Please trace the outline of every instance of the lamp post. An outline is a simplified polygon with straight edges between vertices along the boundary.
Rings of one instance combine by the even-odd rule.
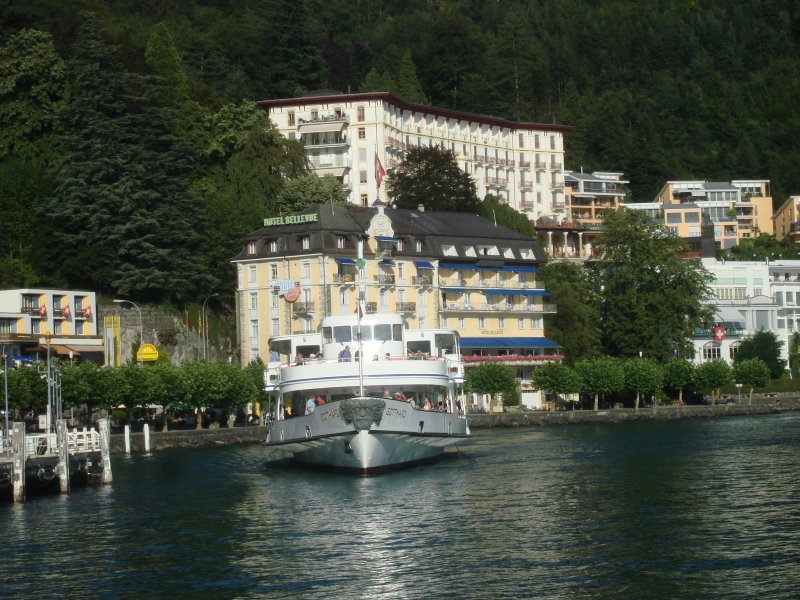
[[[9,428],[9,415],[8,392],[8,357],[6,351],[6,345],[3,345],[2,355],[3,361],[4,394],[5,400],[5,436],[4,441],[8,444]]]
[[[206,304],[210,299],[219,295],[218,293],[214,293],[205,299],[202,305],[202,327],[201,338],[203,345],[203,354],[204,360],[208,361],[208,330],[207,323]]]
[[[742,383],[736,383],[735,385],[738,390],[738,404],[742,405],[741,404],[741,393]]]
[[[143,343],[143,327],[142,314],[140,309],[137,304],[132,301],[125,299],[114,299],[113,302],[120,304],[126,303],[130,304],[135,307],[138,313],[139,318],[140,332],[140,348]],[[140,367],[143,361],[139,360]]]

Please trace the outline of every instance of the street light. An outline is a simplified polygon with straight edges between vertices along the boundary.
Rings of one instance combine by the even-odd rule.
[[[206,309],[206,304],[208,300],[219,295],[218,293],[214,293],[205,299],[202,305],[202,326],[201,339],[203,343],[203,355],[205,360],[208,361],[208,331]]]
[[[735,385],[738,390],[738,404],[741,405],[741,393],[742,383],[736,383]]]
[[[9,428],[9,415],[8,392],[8,357],[6,351],[6,346],[4,343],[2,352],[3,364],[4,389],[5,403],[5,437],[4,442],[8,444]]]
[[[126,303],[130,304],[135,307],[138,313],[139,318],[140,330],[140,349],[143,344],[143,329],[142,314],[140,309],[137,304],[132,301],[125,299],[114,299],[113,302],[120,304]],[[139,360],[140,367],[143,361]]]

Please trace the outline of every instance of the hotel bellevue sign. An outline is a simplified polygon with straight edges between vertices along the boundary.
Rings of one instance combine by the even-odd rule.
[[[292,215],[269,218],[264,218],[264,227],[298,224],[318,221],[318,214],[300,214],[298,215]]]

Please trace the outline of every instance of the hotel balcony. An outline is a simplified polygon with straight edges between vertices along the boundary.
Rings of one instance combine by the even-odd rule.
[[[525,190],[529,190],[533,188],[533,182],[531,181],[523,181],[519,183],[519,189]]]
[[[355,275],[348,273],[346,274],[335,274],[333,278],[334,282],[339,284],[343,284],[354,285],[355,281]]]
[[[520,204],[520,208],[524,210],[531,210],[535,208],[535,203],[532,201],[521,201]]]
[[[453,302],[445,302],[441,310],[449,312],[472,312],[476,313],[483,312],[497,313],[495,312],[538,314],[557,314],[557,308],[555,304],[545,304],[532,306],[525,304],[518,305],[503,303],[475,303]]]
[[[420,275],[412,277],[412,282],[414,285],[433,286],[433,275],[423,276],[418,276]]]
[[[298,123],[297,127],[298,131],[301,135],[325,132],[340,132],[346,127],[349,122],[349,117],[343,114],[339,115],[331,114],[333,115],[327,115],[313,119],[298,118]]]
[[[522,168],[530,168],[531,166],[531,162],[529,161],[520,160],[519,165]]]
[[[495,177],[486,177],[487,185],[495,187],[506,187],[509,181],[506,179]]]
[[[377,313],[377,302],[366,302],[365,304],[365,308],[366,312],[372,314]]]
[[[330,160],[309,158],[309,162],[311,167],[318,176],[331,175],[338,177],[344,176],[351,166],[348,160]]]
[[[396,302],[396,312],[401,313],[416,313],[416,302]]]
[[[395,278],[394,274],[378,274],[373,277],[374,282],[381,284],[395,284]]]
[[[550,190],[553,191],[563,191],[564,189],[564,183],[562,182],[557,182],[555,183],[551,183],[550,186]]]
[[[475,162],[484,163],[486,162],[486,158],[483,156],[482,156],[475,154],[474,156],[473,154],[473,159]]]
[[[547,169],[547,163],[538,161],[534,162],[534,167],[536,170],[543,171]]]
[[[296,302],[293,306],[294,313],[301,314],[307,314],[315,312],[314,302]]]
[[[550,169],[553,171],[561,171],[563,166],[561,163],[553,162],[551,163],[550,164]]]

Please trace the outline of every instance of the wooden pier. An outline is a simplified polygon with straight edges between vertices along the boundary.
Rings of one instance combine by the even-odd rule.
[[[92,482],[111,483],[112,479],[110,456],[110,428],[107,418],[98,422],[99,429],[68,430],[66,420],[55,421],[55,432],[36,434],[26,434],[24,422],[14,422],[7,437],[0,432],[0,494],[11,492],[11,499],[15,502],[24,502],[28,495],[41,491],[52,491],[57,488],[62,493],[68,493],[72,485]]]

